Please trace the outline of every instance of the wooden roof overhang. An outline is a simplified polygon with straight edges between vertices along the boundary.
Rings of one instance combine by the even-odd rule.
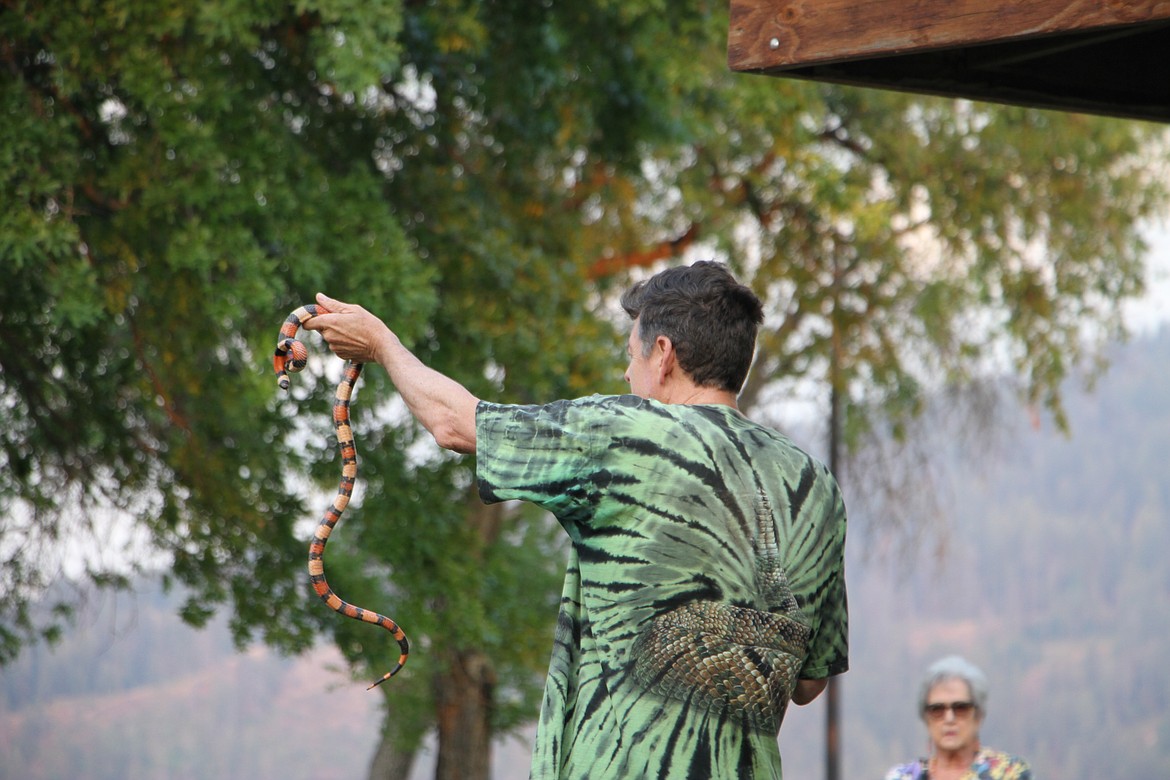
[[[731,0],[728,57],[731,70],[838,83],[1170,123],[1170,0],[1021,0],[1012,3],[989,0]]]

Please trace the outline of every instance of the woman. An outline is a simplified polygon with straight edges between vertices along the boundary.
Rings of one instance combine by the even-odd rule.
[[[959,656],[949,656],[938,661],[930,667],[920,689],[919,713],[927,727],[931,757],[893,767],[887,774],[885,780],[1032,780],[1031,768],[1022,760],[1002,752],[981,746],[978,732],[985,716],[988,690],[986,677],[977,667]]]

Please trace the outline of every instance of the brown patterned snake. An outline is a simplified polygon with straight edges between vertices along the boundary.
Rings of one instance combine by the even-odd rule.
[[[349,405],[353,389],[364,365],[353,361],[346,361],[342,378],[337,388],[333,410],[333,420],[342,459],[342,474],[337,495],[318,523],[309,550],[308,568],[313,589],[329,607],[345,616],[381,626],[393,634],[400,647],[400,655],[396,666],[367,688],[370,689],[391,678],[403,668],[409,657],[409,643],[405,634],[395,621],[376,612],[343,601],[330,587],[325,578],[323,556],[326,543],[351,497],[357,474],[356,447],[350,423]],[[302,370],[307,362],[307,349],[295,338],[301,325],[313,317],[330,312],[320,305],[304,305],[292,312],[282,325],[274,357],[274,368],[280,389],[287,390],[290,383],[289,374]]]

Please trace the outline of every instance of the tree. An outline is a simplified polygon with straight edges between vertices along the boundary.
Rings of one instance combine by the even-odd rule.
[[[1059,410],[1059,379],[1117,327],[1117,304],[1140,290],[1141,255],[1134,224],[1164,201],[1135,163],[1150,126],[732,75],[725,68],[726,8],[709,2],[409,2],[365,7],[342,2],[161,4],[127,0],[60,14],[31,3],[7,2],[0,16],[1,103],[10,120],[0,135],[0,253],[7,277],[0,293],[0,479],[6,656],[44,625],[26,601],[38,585],[35,558],[7,540],[61,535],[74,505],[112,504],[134,514],[172,561],[173,577],[194,590],[184,614],[197,623],[227,604],[238,641],[259,637],[294,652],[327,631],[361,675],[375,676],[391,666],[396,645],[306,599],[303,527],[338,472],[326,413],[336,363],[320,352],[285,400],[264,367],[283,316],[319,288],[383,314],[424,359],[484,396],[520,403],[618,388],[620,342],[604,316],[609,295],[631,267],[696,250],[724,256],[768,298],[773,314],[744,403],[763,407],[779,381],[824,383],[833,332],[844,349],[841,378],[852,443],[881,419],[912,420],[927,383],[969,379],[1006,343],[1028,396]],[[477,503],[472,462],[439,454],[393,401],[380,371],[365,371],[354,406],[363,487],[326,556],[331,584],[349,600],[393,615],[416,647],[407,671],[379,689],[387,703],[386,737],[375,768],[405,766],[426,729],[440,733],[439,777],[485,777],[489,736],[534,715],[563,558],[548,519]]]
[[[242,638],[279,604],[295,602],[302,586],[286,563],[301,546],[291,530],[302,504],[288,489],[285,476],[305,456],[280,436],[290,414],[272,402],[271,382],[258,369],[272,347],[272,317],[336,275],[341,293],[359,290],[423,319],[434,303],[428,272],[405,245],[402,228],[380,193],[383,179],[368,159],[351,154],[363,112],[345,100],[345,90],[377,78],[393,61],[397,28],[381,19],[339,19],[319,11],[287,16],[208,3],[185,13],[180,4],[95,5],[61,14],[38,4],[8,3],[0,17],[0,43],[5,73],[0,90],[5,115],[0,250],[4,268],[0,390],[5,400],[0,499],[7,509],[18,498],[27,522],[6,518],[5,539],[57,538],[75,502],[87,513],[105,503],[134,513],[173,556],[175,577],[203,589],[186,611],[197,622],[231,595],[236,601],[234,628]],[[24,635],[43,627],[25,601],[41,575],[21,548],[7,548],[4,655],[10,658]],[[304,647],[311,639],[310,622],[295,612],[264,630],[273,639]],[[341,34],[379,58],[334,45]]]
[[[61,622],[29,607],[47,577],[30,546],[9,542],[70,534],[71,513],[110,505],[134,514],[172,559],[172,577],[194,590],[183,614],[197,625],[226,603],[238,642],[261,638],[295,652],[325,627],[364,673],[386,657],[382,642],[304,599],[304,536],[296,527],[316,495],[301,473],[308,467],[323,485],[337,478],[328,425],[329,363],[320,359],[289,400],[278,398],[265,366],[283,316],[319,288],[390,314],[403,338],[472,387],[521,400],[603,389],[598,366],[610,367],[615,338],[593,315],[581,273],[584,187],[571,181],[573,155],[632,165],[636,142],[666,123],[651,110],[618,122],[621,107],[647,104],[656,79],[636,36],[654,4],[561,8],[524,3],[466,4],[450,2],[358,8],[332,2],[252,5],[129,2],[85,7],[64,15],[31,3],[7,3],[0,19],[5,129],[0,255],[4,257],[0,500],[5,518],[4,657]],[[389,730],[408,754],[422,731],[436,721],[445,747],[441,775],[483,771],[448,763],[484,744],[487,733],[530,712],[547,648],[536,657],[532,614],[551,626],[549,528],[474,505],[470,466],[412,449],[420,431],[378,403],[365,411],[359,389],[358,421],[364,476],[380,501],[346,518],[350,531],[331,546],[337,588],[359,604],[391,604],[419,647],[410,674],[385,691],[395,708]],[[474,678],[453,693],[449,675],[466,669]],[[385,379],[370,370],[362,381],[378,397]]]

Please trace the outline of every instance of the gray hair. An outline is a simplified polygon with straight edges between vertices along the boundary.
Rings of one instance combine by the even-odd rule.
[[[920,687],[918,704],[920,717],[925,717],[925,710],[929,694],[935,685],[948,680],[960,680],[966,683],[973,701],[980,715],[985,715],[988,696],[988,682],[985,674],[972,663],[957,655],[951,655],[938,660],[929,667]]]

